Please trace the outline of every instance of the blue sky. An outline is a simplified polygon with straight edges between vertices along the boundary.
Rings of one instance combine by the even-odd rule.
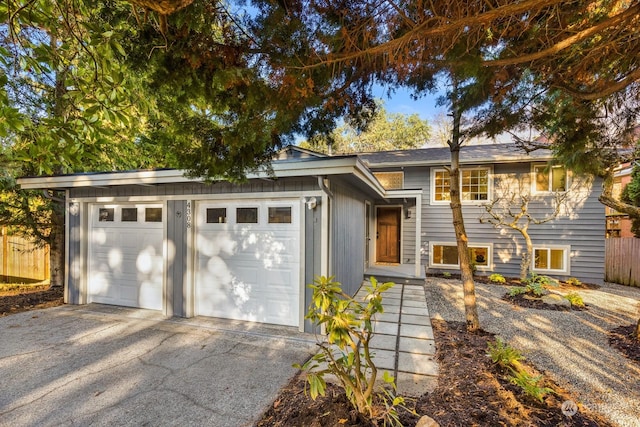
[[[447,113],[446,107],[436,106],[436,101],[439,94],[427,93],[417,100],[411,99],[411,91],[404,89],[399,89],[388,98],[384,87],[378,86],[374,90],[374,95],[383,100],[386,110],[393,113],[412,114],[419,114],[422,119],[430,120],[439,113]]]

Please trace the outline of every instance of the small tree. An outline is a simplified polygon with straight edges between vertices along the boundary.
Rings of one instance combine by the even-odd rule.
[[[533,253],[533,243],[529,231],[530,225],[541,225],[556,219],[560,216],[567,201],[568,192],[554,192],[553,197],[550,203],[552,210],[544,218],[537,218],[530,212],[529,205],[532,199],[529,183],[521,179],[508,179],[502,181],[497,189],[498,197],[483,206],[486,212],[479,218],[480,223],[490,223],[497,229],[509,228],[520,233],[525,241],[526,249],[522,254],[520,268],[520,279],[525,280],[528,275]]]
[[[377,369],[374,362],[374,356],[369,346],[374,334],[374,323],[376,314],[383,312],[382,293],[394,286],[393,282],[379,283],[374,277],[370,277],[370,285],[365,286],[366,294],[363,302],[358,301],[342,291],[340,283],[324,276],[316,278],[314,284],[309,286],[313,291],[312,301],[306,318],[311,320],[322,332],[321,339],[318,344],[320,351],[303,365],[294,364],[294,367],[307,371],[307,380],[312,399],[325,394],[326,386],[324,376],[330,374],[336,377],[354,408],[361,414],[371,419],[382,418],[385,424],[401,425],[397,416],[396,407],[404,407],[404,399],[386,390],[378,394],[386,403],[386,410],[381,414],[374,413],[373,398],[377,375]],[[385,372],[384,382],[393,385],[394,378]]]

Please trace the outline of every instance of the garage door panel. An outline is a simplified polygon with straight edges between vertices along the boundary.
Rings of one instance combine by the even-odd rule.
[[[111,205],[110,208],[114,209],[113,221],[103,222],[95,220],[91,222],[90,237],[88,298],[89,302],[94,302],[161,310],[163,285],[164,263],[162,250],[163,242],[163,234],[162,223],[147,223],[142,220],[135,222],[119,222],[121,209],[132,205]],[[96,218],[100,206],[95,206],[91,212],[92,218]],[[138,208],[141,212],[139,219],[144,212],[144,206]]]
[[[299,321],[300,253],[300,233],[297,204],[289,202],[293,221],[289,224],[268,224],[266,213],[270,202],[257,201],[250,203],[246,202],[205,203],[199,204],[198,212],[196,245],[198,253],[198,272],[196,276],[196,313],[201,315],[297,326]],[[234,224],[237,206],[258,208],[259,220],[258,224]],[[207,208],[226,208],[228,223],[206,224],[206,215]]]

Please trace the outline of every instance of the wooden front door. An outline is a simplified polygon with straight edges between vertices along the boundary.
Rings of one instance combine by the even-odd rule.
[[[376,233],[376,261],[388,263],[400,263],[400,226],[402,207],[377,207]]]

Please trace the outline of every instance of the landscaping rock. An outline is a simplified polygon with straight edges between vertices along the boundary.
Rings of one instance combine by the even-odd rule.
[[[541,298],[542,302],[549,305],[560,306],[565,307],[570,309],[571,307],[571,303],[560,295],[553,293],[549,293],[551,294],[546,295]]]
[[[439,425],[435,420],[430,417],[425,415],[420,418],[415,427],[439,427]]]

